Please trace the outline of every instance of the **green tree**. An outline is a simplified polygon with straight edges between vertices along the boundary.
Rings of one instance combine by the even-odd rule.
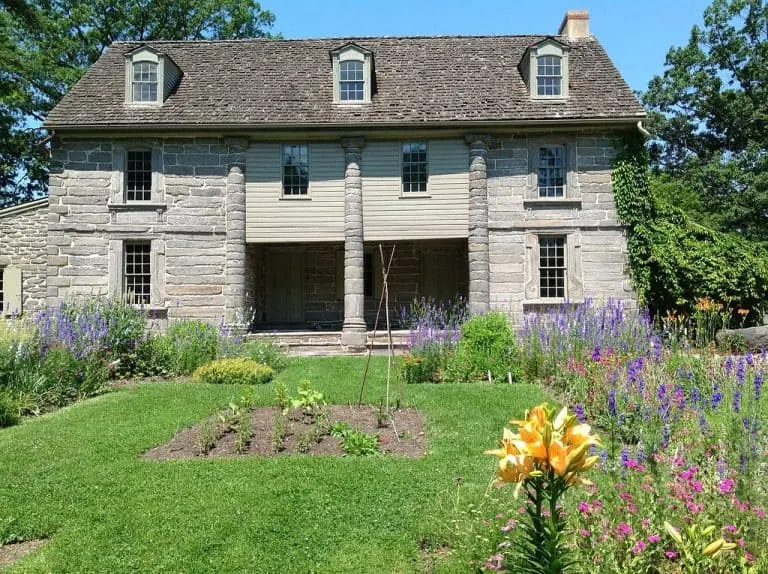
[[[642,99],[651,113],[650,128],[657,140],[650,149],[655,171],[667,174],[665,194],[676,194],[668,187],[677,185],[686,201],[694,203],[693,217],[705,215],[702,223],[716,225],[719,230],[738,232],[747,237],[768,238],[768,78],[768,5],[765,0],[715,0],[705,11],[703,28],[693,27],[688,45],[672,48],[667,55],[665,72],[651,81]],[[698,196],[697,201],[691,197],[691,191]]]
[[[0,207],[45,193],[45,178],[48,154],[38,143],[44,136],[39,127],[47,114],[67,91],[115,40],[161,40],[237,39],[269,36],[268,30],[273,26],[275,16],[253,0],[89,0],[0,0],[0,105]]]

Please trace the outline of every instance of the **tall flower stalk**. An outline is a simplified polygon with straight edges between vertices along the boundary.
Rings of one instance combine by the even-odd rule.
[[[527,412],[523,421],[514,420],[510,423],[519,426],[516,434],[505,427],[499,448],[485,452],[499,457],[496,480],[500,484],[516,483],[515,496],[523,492],[527,499],[527,522],[522,523],[523,541],[518,550],[519,570],[540,574],[559,574],[567,572],[572,563],[565,545],[566,520],[560,502],[564,494],[571,486],[592,484],[582,476],[600,457],[588,455],[590,447],[600,443],[588,424],[578,424],[577,417],[568,414],[565,407],[555,416],[555,411],[544,403]]]

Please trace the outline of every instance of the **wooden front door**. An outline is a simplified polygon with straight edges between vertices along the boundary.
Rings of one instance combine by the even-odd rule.
[[[300,324],[305,322],[304,309],[304,252],[296,250],[267,250],[266,266],[266,319],[269,324]]]

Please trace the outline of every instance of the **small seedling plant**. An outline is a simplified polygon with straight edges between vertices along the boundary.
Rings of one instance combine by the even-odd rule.
[[[379,435],[369,435],[343,422],[332,423],[329,432],[331,435],[340,439],[341,446],[346,455],[357,456],[367,456],[374,455],[379,453]]]

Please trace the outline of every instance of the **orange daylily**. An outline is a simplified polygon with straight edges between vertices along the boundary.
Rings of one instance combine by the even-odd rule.
[[[548,463],[558,476],[564,476],[569,466],[569,452],[567,447],[562,444],[560,440],[553,440],[550,446],[549,451]]]

